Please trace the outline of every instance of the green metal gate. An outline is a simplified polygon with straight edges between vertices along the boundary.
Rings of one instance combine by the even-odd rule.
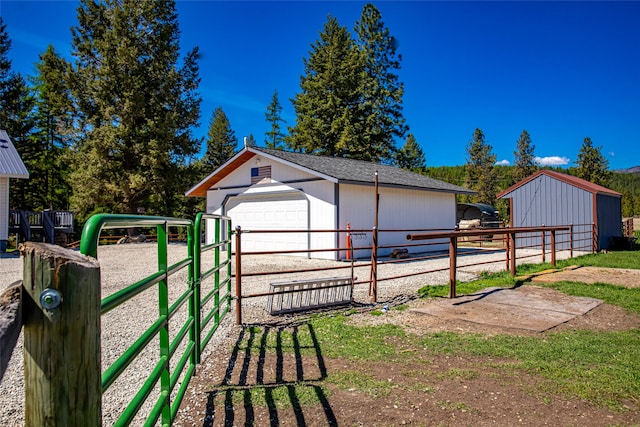
[[[194,373],[203,351],[231,306],[231,221],[229,217],[199,213],[194,221],[176,218],[132,215],[100,214],[89,218],[83,229],[80,250],[82,254],[96,258],[101,231],[108,228],[155,227],[157,234],[157,267],[156,272],[101,300],[101,315],[105,314],[145,290],[156,287],[158,292],[158,317],[148,329],[142,331],[134,343],[122,353],[116,361],[104,369],[102,375],[102,393],[104,393],[138,356],[158,336],[160,358],[146,380],[122,413],[114,425],[119,426],[129,425],[145,402],[149,399],[156,399],[144,425],[155,425],[159,419],[163,426],[170,426],[173,422],[190,380]],[[168,264],[169,227],[186,231],[187,241],[187,256],[172,265]],[[188,270],[188,288],[169,306],[168,278],[184,269]],[[188,304],[188,316],[174,337],[169,334],[169,321],[184,304]],[[158,383],[160,391],[159,396],[150,396]],[[174,360],[174,370],[169,368]]]

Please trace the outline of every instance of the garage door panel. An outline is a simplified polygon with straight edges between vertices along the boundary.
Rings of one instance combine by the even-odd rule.
[[[290,230],[294,229],[307,230],[309,218],[308,211],[308,202],[301,192],[282,195],[272,195],[240,196],[230,198],[225,205],[226,214],[232,218],[232,223],[239,226],[244,230]],[[243,234],[242,243],[243,251],[303,250],[308,249],[309,240],[307,232],[302,233],[285,233]],[[299,253],[304,257],[307,253]]]

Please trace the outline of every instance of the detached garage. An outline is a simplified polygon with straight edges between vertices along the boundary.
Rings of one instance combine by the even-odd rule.
[[[576,237],[583,239],[590,234],[595,225],[597,235],[596,250],[607,249],[613,237],[622,236],[621,194],[607,188],[573,176],[547,170],[540,170],[497,195],[498,198],[510,198],[510,215],[512,227],[567,225],[574,224],[574,233],[584,237]],[[540,245],[540,237],[519,240],[518,245]],[[558,249],[568,249],[567,238],[565,242],[558,245]]]
[[[456,194],[475,194],[471,190],[391,166],[350,159],[319,156],[248,146],[188,191],[187,196],[206,197],[206,212],[227,215],[232,218],[233,226],[240,226],[243,231],[260,230],[302,230],[297,233],[243,233],[243,250],[252,251],[328,249],[345,246],[346,234],[337,232],[311,233],[307,230],[343,230],[347,228],[371,230],[374,224],[375,208],[374,174],[378,173],[379,193],[379,229],[413,229],[436,228],[454,229],[456,222]],[[379,245],[406,244],[405,232],[380,233]],[[346,253],[328,252],[302,252],[297,255],[329,259],[345,259]],[[371,232],[357,235],[354,246],[371,246]],[[355,253],[356,257],[370,257],[370,251],[360,250]],[[378,252],[382,257],[392,249]]]

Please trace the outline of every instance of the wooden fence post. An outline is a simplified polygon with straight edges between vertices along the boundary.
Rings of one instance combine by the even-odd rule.
[[[449,287],[449,298],[456,298],[456,286],[457,258],[457,236],[453,235],[450,237],[449,248],[450,274]]]
[[[24,303],[23,309],[24,335],[25,421],[25,426],[101,426],[101,363],[100,330],[101,301],[100,272],[98,261],[74,251],[50,244],[27,242],[21,249],[24,259],[23,271]]]

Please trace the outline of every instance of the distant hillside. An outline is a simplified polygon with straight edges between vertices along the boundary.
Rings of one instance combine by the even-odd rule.
[[[622,211],[623,217],[629,217],[635,215],[640,215],[640,166],[630,168],[612,171],[609,181],[605,186],[622,194]],[[437,179],[454,184],[465,186],[465,166],[440,166],[438,167],[427,167],[423,172],[424,174]],[[501,191],[514,184],[513,173],[514,166],[498,166],[496,168],[498,183],[498,190]],[[502,218],[507,218],[508,201],[504,200],[496,200],[494,205],[500,212]],[[568,174],[575,174],[575,168],[564,169],[560,168],[545,168]],[[475,202],[472,196],[459,196],[457,202]]]
[[[614,170],[614,172],[621,173],[627,173],[640,174],[640,166],[636,166],[634,167],[633,167],[625,169]]]

